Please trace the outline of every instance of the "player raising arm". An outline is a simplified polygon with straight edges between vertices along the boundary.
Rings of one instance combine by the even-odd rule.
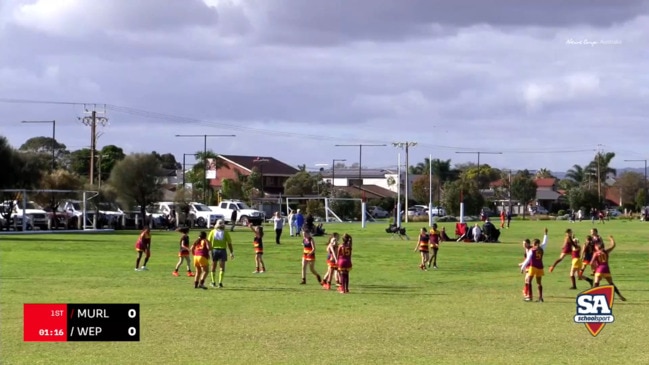
[[[543,295],[542,278],[544,274],[543,260],[544,250],[548,242],[548,229],[545,227],[544,236],[542,243],[539,239],[534,239],[532,245],[525,260],[521,266],[521,273],[525,273],[528,263],[530,268],[527,268],[528,277],[526,282],[528,294],[529,296],[524,299],[526,301],[532,301],[533,296],[532,285],[532,279],[535,278],[536,280],[539,293],[539,302],[543,303]]]
[[[622,301],[626,301],[625,297],[623,296],[613,282],[612,276],[610,271],[609,262],[609,258],[610,254],[616,246],[616,243],[613,236],[609,236],[610,244],[610,248],[605,248],[603,243],[601,241],[595,244],[595,251],[593,257],[593,261],[596,265],[594,283],[595,287],[599,286],[601,278],[605,278],[609,285],[613,286],[616,294],[619,296]]]
[[[561,253],[559,257],[549,269],[550,272],[553,272],[554,268],[563,260],[566,255],[570,254],[572,259],[569,275],[571,281],[571,285],[570,289],[577,289],[576,284],[576,279],[581,268],[580,253],[580,247],[573,237],[573,233],[571,229],[567,229],[565,233],[564,242]]]

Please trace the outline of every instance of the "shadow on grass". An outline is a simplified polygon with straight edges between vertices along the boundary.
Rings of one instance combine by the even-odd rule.
[[[80,236],[77,238],[63,238],[45,237],[47,238],[39,237],[33,237],[23,236],[13,241],[16,242],[36,242],[40,243],[61,242],[79,242],[98,241],[95,239],[90,239],[87,234],[84,239],[84,236]],[[6,239],[3,239],[3,241],[10,241],[10,238]],[[97,237],[97,235],[90,235],[90,237]]]
[[[264,287],[266,288],[258,287],[227,287],[219,290],[236,291],[240,291],[263,292],[294,292],[305,291],[298,288],[286,287]]]

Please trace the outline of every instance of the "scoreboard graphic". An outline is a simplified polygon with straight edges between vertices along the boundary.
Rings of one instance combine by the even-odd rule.
[[[140,311],[139,304],[24,304],[24,342],[69,342],[80,341],[103,342],[135,342],[140,341]]]

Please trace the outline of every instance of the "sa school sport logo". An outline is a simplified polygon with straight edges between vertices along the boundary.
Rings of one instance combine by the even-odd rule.
[[[575,323],[584,323],[587,329],[593,336],[597,336],[606,324],[614,322],[614,318],[612,311],[614,296],[614,286],[610,285],[605,285],[589,289],[579,294],[576,299],[576,314],[574,318]]]

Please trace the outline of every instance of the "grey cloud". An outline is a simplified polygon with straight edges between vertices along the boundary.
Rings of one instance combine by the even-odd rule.
[[[479,0],[406,0],[402,1],[384,0],[336,0],[312,2],[306,1],[266,0],[254,2],[267,10],[268,31],[262,35],[271,41],[306,44],[333,44],[355,40],[400,40],[411,36],[429,37],[447,33],[434,26],[438,24],[447,27],[464,27],[480,24],[492,24],[498,26],[533,26],[550,27],[584,25],[606,27],[632,19],[649,11],[649,2],[645,0],[614,2],[603,0],[585,0],[571,1],[553,0],[522,3],[516,0],[483,1]]]

